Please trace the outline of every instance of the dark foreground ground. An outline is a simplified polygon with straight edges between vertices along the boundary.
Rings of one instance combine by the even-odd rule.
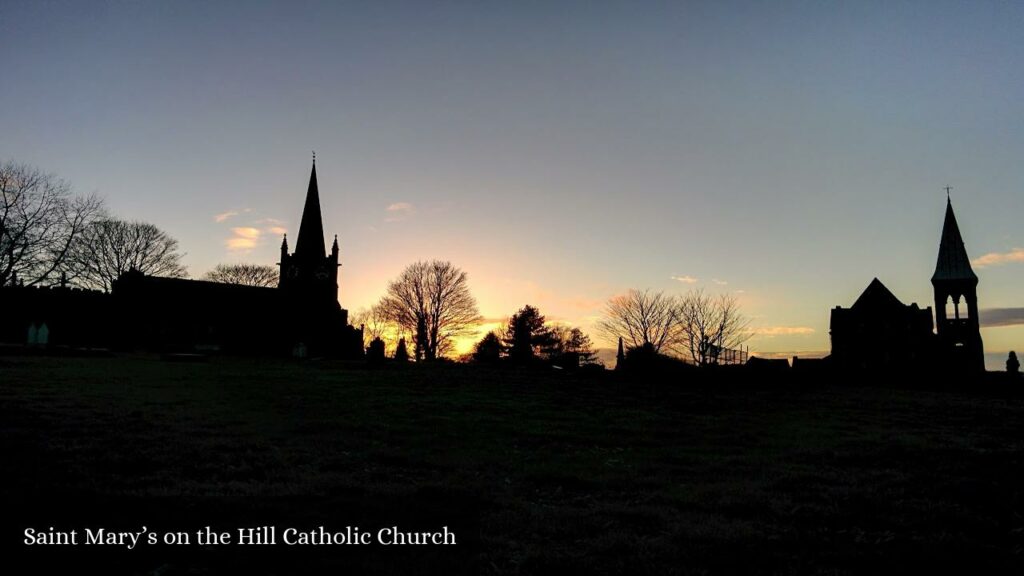
[[[153,357],[89,359],[0,357],[0,428],[2,432],[3,564],[31,561],[39,573],[178,574],[567,573],[571,568],[597,574],[971,572],[1020,572],[1024,561],[1024,395],[1007,390],[961,393],[841,387],[830,384],[759,390],[499,372],[456,366],[379,370],[314,363],[216,359],[206,364],[167,363]],[[454,547],[282,546],[279,532],[286,527],[313,529],[322,525],[333,532],[352,525],[371,532],[394,525],[407,530],[448,528],[459,542]],[[48,527],[191,532],[189,546],[25,546],[23,530]],[[240,527],[276,525],[280,544],[272,547],[198,546],[194,532],[206,526],[233,533]]]

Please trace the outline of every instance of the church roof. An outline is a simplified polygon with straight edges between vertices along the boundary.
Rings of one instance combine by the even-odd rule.
[[[936,267],[932,280],[978,280],[972,269],[950,201],[947,197],[947,205]]]
[[[850,308],[857,310],[883,310],[889,308],[905,308],[906,306],[886,287],[875,277],[854,304]]]
[[[295,255],[301,257],[315,257],[322,258],[326,257],[322,219],[315,166],[314,162],[312,169],[296,244]]]

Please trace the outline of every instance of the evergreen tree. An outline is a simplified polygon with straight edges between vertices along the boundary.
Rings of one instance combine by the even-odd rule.
[[[550,328],[545,325],[545,318],[534,306],[526,305],[510,318],[506,331],[504,344],[508,347],[510,360],[517,363],[527,363],[535,359],[538,351],[547,349],[555,345],[556,339]]]
[[[406,362],[409,360],[409,356],[406,345],[405,338],[400,338],[395,351],[394,358],[397,361],[402,362]]]
[[[372,340],[367,350],[367,360],[371,363],[382,363],[385,359],[385,342],[378,337]]]
[[[490,332],[483,337],[475,346],[473,354],[473,360],[482,363],[497,363],[503,351],[503,346],[499,337],[494,332]]]

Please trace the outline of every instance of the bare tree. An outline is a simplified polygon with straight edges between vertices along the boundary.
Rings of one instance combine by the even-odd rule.
[[[28,165],[5,161],[0,167],[0,287],[18,280],[26,285],[55,284],[65,270],[69,252],[92,221],[102,215],[102,200],[94,195],[81,197],[72,195],[67,183]]]
[[[408,331],[391,320],[382,306],[379,302],[369,308],[362,308],[351,316],[351,324],[355,326],[363,326],[364,348],[372,341],[379,338],[385,343],[385,350],[388,354],[397,349],[399,340],[411,336]]]
[[[433,261],[429,262],[417,262],[407,267],[398,278],[389,284],[387,293],[381,301],[380,305],[388,319],[415,335],[415,355],[417,359],[431,360],[445,355],[452,350],[455,337],[471,333],[481,319],[475,300],[469,290],[466,273],[448,262]]]
[[[279,279],[279,271],[274,266],[244,263],[237,264],[219,264],[211,271],[206,274],[205,279],[214,282],[262,287],[277,287]]]
[[[695,364],[703,366],[717,362],[719,354],[723,349],[736,349],[750,337],[749,322],[739,311],[738,299],[732,294],[722,294],[716,297],[707,294],[702,290],[692,290],[680,300],[678,311],[681,330],[685,337],[683,349]]]
[[[613,297],[606,305],[603,318],[597,324],[598,331],[612,341],[617,341],[621,336],[633,349],[650,344],[657,353],[666,353],[674,349],[684,341],[679,320],[679,302],[677,297],[663,293],[632,289],[625,294]]]
[[[182,254],[178,253],[178,244],[176,240],[152,224],[142,222],[104,219],[95,222],[86,229],[82,242],[78,243],[72,255],[72,265],[77,274],[76,283],[85,287],[109,291],[117,277],[132,269],[148,275],[181,278],[187,277],[186,269],[181,263]]]

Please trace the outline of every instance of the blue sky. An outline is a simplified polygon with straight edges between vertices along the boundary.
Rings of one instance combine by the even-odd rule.
[[[467,271],[485,317],[502,318],[528,302],[557,319],[590,328],[607,298],[631,287],[736,292],[759,332],[749,344],[762,353],[828,350],[828,310],[849,305],[876,275],[903,301],[931,305],[931,284],[948,183],[970,257],[990,255],[978,270],[981,308],[1023,309],[1024,119],[1024,5],[1001,2],[475,2],[3,2],[0,6],[0,63],[5,79],[0,103],[0,158],[31,163],[66,178],[81,192],[99,192],[115,215],[153,222],[180,240],[192,275],[199,276],[220,262],[274,263],[281,231],[297,229],[312,149],[316,150],[326,232],[338,235],[342,250],[341,303],[352,311],[373,303],[405,265],[420,258],[449,259]],[[988,352],[1024,349],[1024,327],[1017,324],[983,330]]]

